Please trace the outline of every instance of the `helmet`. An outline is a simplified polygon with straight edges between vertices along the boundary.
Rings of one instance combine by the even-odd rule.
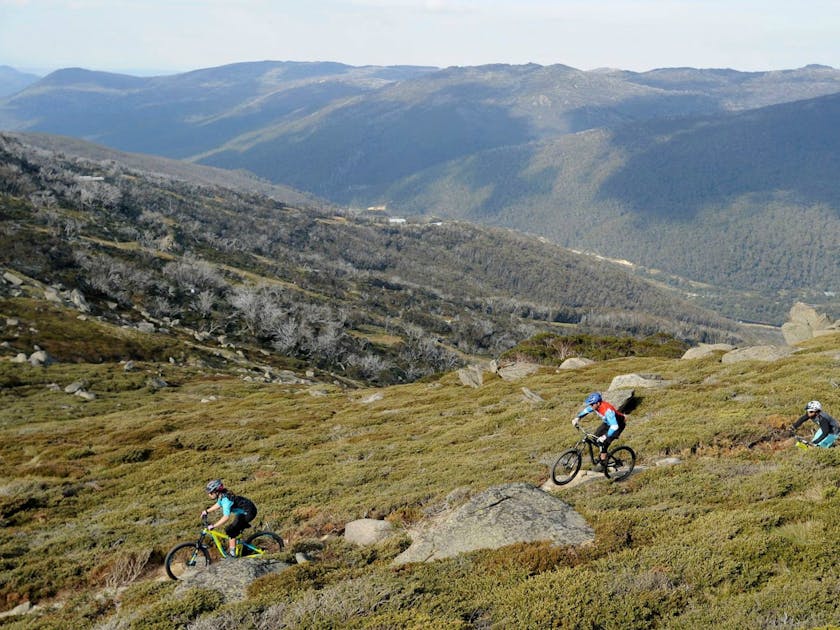
[[[213,479],[207,483],[206,487],[206,491],[209,495],[209,493],[219,492],[224,490],[224,485],[221,479]]]
[[[807,403],[805,408],[806,412],[808,411],[812,411],[821,412],[821,403],[817,400],[812,400]]]
[[[585,400],[585,404],[590,405],[600,403],[602,400],[602,395],[598,392],[594,392],[589,394]]]

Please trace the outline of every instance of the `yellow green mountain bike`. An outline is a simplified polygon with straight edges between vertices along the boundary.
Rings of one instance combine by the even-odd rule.
[[[204,526],[197,541],[180,543],[171,549],[165,557],[165,568],[169,577],[174,580],[182,579],[191,573],[211,565],[212,556],[218,555],[221,559],[229,556],[227,542],[229,538],[224,532],[208,528],[209,521],[205,515],[202,520]],[[243,542],[237,542],[236,557],[253,557],[276,553],[284,548],[283,539],[278,534],[268,531],[261,531],[251,534]],[[213,547],[216,551],[211,554]]]

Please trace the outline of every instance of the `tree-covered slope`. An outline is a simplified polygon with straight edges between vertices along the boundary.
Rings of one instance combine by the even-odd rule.
[[[738,316],[777,322],[789,306],[790,292],[804,290],[810,299],[825,300],[824,292],[838,292],[838,257],[830,254],[840,240],[840,181],[833,174],[839,169],[840,137],[831,131],[840,112],[840,95],[826,97],[711,118],[651,122],[610,131],[599,130],[523,146],[493,150],[416,175],[393,187],[386,196],[397,211],[453,216],[542,234],[563,245],[592,251],[718,286],[764,291],[765,312],[758,303]]]
[[[141,161],[149,170],[128,167],[110,156],[101,161],[71,156],[27,145],[25,136],[2,136],[0,165],[3,227],[0,263],[46,285],[82,290],[102,317],[137,323],[141,313],[166,327],[177,325],[203,336],[216,337],[295,360],[303,360],[351,378],[387,382],[409,380],[463,363],[471,357],[498,354],[536,331],[568,327],[643,335],[661,332],[692,340],[739,339],[744,333],[737,324],[630,275],[616,265],[575,254],[554,245],[510,232],[458,223],[390,224],[386,218],[357,217],[312,205],[292,205],[267,197],[207,183],[208,172],[164,174],[170,162]]]

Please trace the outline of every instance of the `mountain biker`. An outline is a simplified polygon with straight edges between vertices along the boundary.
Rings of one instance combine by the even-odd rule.
[[[817,400],[810,400],[805,407],[805,413],[796,420],[791,427],[791,432],[795,433],[798,428],[807,420],[811,420],[819,427],[811,441],[812,444],[820,447],[827,448],[833,445],[840,435],[840,423],[830,415],[822,409],[821,403]]]
[[[625,427],[625,415],[618,411],[611,403],[604,401],[600,392],[592,392],[585,400],[585,408],[572,418],[572,424],[576,429],[579,425],[579,420],[590,413],[596,413],[603,421],[593,434],[597,436],[600,449],[599,464],[593,469],[597,472],[603,472],[609,446],[623,431]]]
[[[236,554],[236,538],[243,530],[247,528],[255,517],[258,510],[251,500],[243,496],[236,495],[226,489],[221,479],[213,479],[207,483],[205,489],[208,495],[217,502],[200,513],[202,518],[206,518],[209,512],[222,509],[222,517],[215,523],[208,525],[208,529],[214,529],[225,525],[225,532],[229,537],[229,553],[228,557],[233,558]]]

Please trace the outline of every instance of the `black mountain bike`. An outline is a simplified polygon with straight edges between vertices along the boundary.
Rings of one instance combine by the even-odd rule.
[[[596,436],[588,433],[578,426],[577,428],[583,435],[575,446],[563,452],[552,467],[551,474],[552,481],[558,485],[565,485],[573,480],[581,468],[584,452],[588,448],[589,459],[594,467],[601,461],[595,457],[600,451]],[[636,454],[629,446],[619,446],[609,451],[603,471],[604,475],[612,481],[620,481],[630,475],[635,466]]]

